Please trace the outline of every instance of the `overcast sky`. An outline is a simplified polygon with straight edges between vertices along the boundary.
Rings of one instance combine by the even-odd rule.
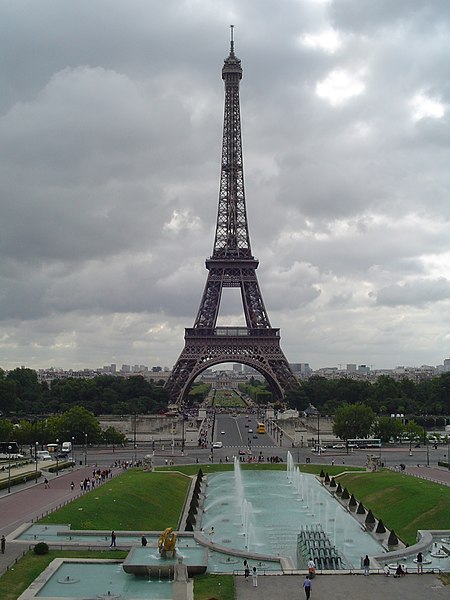
[[[235,24],[235,50],[244,70],[240,91],[247,209],[253,254],[260,259],[258,277],[272,326],[281,328],[282,346],[289,362],[309,362],[312,368],[350,363],[371,365],[375,368],[442,363],[450,354],[450,69],[450,2],[443,0],[65,0],[1,0],[0,15],[0,367],[96,367],[111,363],[173,366],[184,345],[184,328],[193,326],[206,278],[205,258],[212,253],[218,200],[224,93],[220,70],[229,51],[229,24]],[[220,324],[237,325],[244,323],[237,289],[222,301]]]

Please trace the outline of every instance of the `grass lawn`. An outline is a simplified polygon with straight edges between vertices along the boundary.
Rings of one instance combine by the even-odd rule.
[[[0,578],[0,598],[3,600],[16,600],[34,580],[37,577],[43,572],[53,559],[62,557],[69,558],[89,558],[112,559],[125,559],[127,552],[120,551],[112,551],[108,549],[108,551],[97,551],[93,552],[79,551],[51,551],[45,555],[35,555],[33,551],[28,552],[18,563]]]
[[[232,575],[204,575],[195,577],[194,582],[194,596],[195,600],[208,600],[211,598],[215,598],[218,600],[235,600],[236,596],[234,578]]]
[[[376,518],[381,518],[386,527],[394,529],[396,534],[407,544],[412,545],[416,540],[416,533],[418,529],[450,529],[450,491],[449,487],[387,470],[383,470],[375,473],[347,474],[337,478],[342,487],[347,487],[349,493],[353,493],[358,501],[362,501],[366,508],[370,508]]]
[[[218,408],[229,407],[237,407],[242,408],[247,406],[240,396],[234,391],[228,390],[217,390],[214,397],[213,406]]]
[[[70,523],[72,529],[117,530],[126,530],[161,531],[167,527],[177,529],[179,519],[189,486],[190,480],[184,475],[177,473],[145,472],[139,469],[131,469],[120,476],[108,481],[99,487],[75,500],[66,506],[42,519],[40,523]]]

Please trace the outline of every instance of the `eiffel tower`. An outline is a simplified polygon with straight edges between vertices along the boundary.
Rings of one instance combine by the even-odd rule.
[[[208,276],[198,312],[193,328],[185,328],[185,346],[174,367],[166,386],[172,403],[183,403],[192,383],[199,374],[211,366],[225,362],[237,362],[253,367],[265,377],[275,399],[282,399],[288,389],[297,389],[298,383],[280,347],[280,329],[272,328],[263,301],[256,274],[259,261],[252,255],[246,213],[240,115],[239,87],[242,76],[241,62],[234,54],[233,26],[231,26],[230,54],[224,61],[222,76],[225,86],[225,98],[221,171],[217,222],[213,252],[206,262]],[[216,327],[223,288],[240,288],[246,327]]]

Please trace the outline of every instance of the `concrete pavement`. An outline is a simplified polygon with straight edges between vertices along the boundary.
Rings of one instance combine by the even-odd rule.
[[[336,600],[398,600],[403,597],[409,600],[448,600],[450,596],[449,586],[445,586],[437,575],[427,574],[421,575],[409,574],[402,578],[386,577],[382,575],[371,575],[367,576],[359,575],[319,575],[314,578],[312,585],[311,600],[319,599]],[[306,598],[302,587],[305,576],[295,575],[284,575],[282,576],[258,576],[258,588],[253,587],[251,578],[246,582],[243,576],[235,578],[236,584],[237,600],[297,600]]]

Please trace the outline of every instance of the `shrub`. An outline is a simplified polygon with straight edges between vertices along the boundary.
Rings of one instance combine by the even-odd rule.
[[[44,542],[40,542],[35,545],[34,549],[34,553],[37,555],[41,555],[48,554],[49,550],[49,547],[47,543]]]

